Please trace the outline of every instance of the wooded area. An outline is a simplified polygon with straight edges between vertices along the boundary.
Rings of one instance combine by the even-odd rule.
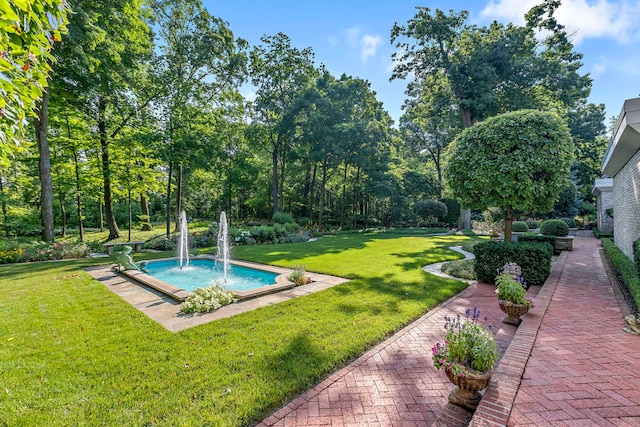
[[[166,234],[181,209],[193,218],[215,220],[222,209],[234,220],[270,218],[275,212],[286,212],[322,227],[325,223],[343,227],[370,225],[415,225],[424,200],[439,200],[450,195],[443,172],[449,143],[465,128],[500,113],[528,108],[553,111],[566,119],[574,141],[576,158],[565,194],[567,215],[575,214],[579,202],[590,202],[593,179],[599,176],[599,162],[605,146],[604,106],[587,103],[592,79],[579,72],[581,55],[576,53],[563,27],[552,16],[560,1],[547,0],[527,13],[525,26],[494,24],[484,28],[465,23],[469,14],[417,8],[416,16],[404,26],[394,24],[390,41],[398,48],[392,79],[408,79],[404,111],[397,128],[366,80],[346,75],[335,76],[314,61],[313,48],[298,49],[286,34],[265,35],[256,47],[231,32],[232,23],[208,14],[199,1],[71,0],[66,31],[53,46],[49,89],[44,92],[31,126],[1,128],[0,191],[2,233],[7,237],[34,234],[53,242],[55,228],[63,230],[88,227],[109,227],[109,240],[119,236],[121,226],[151,227],[151,223],[166,222]],[[256,100],[246,101],[238,91],[244,82],[255,87]],[[542,29],[546,37],[536,38]]]

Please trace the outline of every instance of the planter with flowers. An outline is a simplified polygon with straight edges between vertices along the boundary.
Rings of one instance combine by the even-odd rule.
[[[472,315],[467,308],[466,315],[466,320],[462,321],[460,315],[455,318],[446,318],[445,328],[447,332],[443,343],[438,343],[432,348],[434,367],[444,370],[450,381],[458,387],[449,394],[449,402],[474,411],[482,397],[479,392],[488,386],[498,356],[497,347],[491,327],[479,324],[480,312],[474,308]]]
[[[533,298],[526,297],[526,284],[520,274],[521,270],[519,266],[515,263],[507,263],[500,274],[496,278],[497,289],[496,290],[498,297],[501,310],[509,316],[502,320],[505,323],[517,326],[521,323],[522,319],[520,317],[528,313],[529,310],[535,306]]]

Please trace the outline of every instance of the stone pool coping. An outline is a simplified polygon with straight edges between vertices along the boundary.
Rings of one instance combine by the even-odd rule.
[[[308,284],[278,291],[273,293],[239,301],[221,308],[211,313],[185,315],[180,313],[180,302],[173,297],[167,295],[149,286],[142,284],[131,278],[111,270],[111,264],[86,268],[85,271],[113,292],[150,318],[158,323],[171,332],[176,332],[216,320],[230,317],[262,307],[268,306],[330,288],[349,281],[344,278],[322,274],[307,272],[312,281]],[[241,261],[233,261],[242,265],[266,267],[264,265]],[[284,274],[293,270],[278,267],[268,266],[269,268],[281,270]]]

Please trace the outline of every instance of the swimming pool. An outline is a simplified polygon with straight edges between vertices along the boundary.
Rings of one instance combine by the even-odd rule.
[[[230,264],[226,282],[225,282],[221,263],[211,259],[195,259],[190,261],[188,266],[180,268],[178,259],[157,261],[149,261],[144,269],[145,273],[155,278],[187,291],[192,291],[199,288],[213,285],[216,281],[226,289],[235,291],[240,290],[245,291],[275,284],[278,273],[271,272],[243,266]]]
[[[190,259],[189,266],[180,270],[178,258],[173,258],[149,261],[146,265],[144,271],[132,270],[121,271],[124,275],[156,290],[179,301],[184,301],[194,289],[211,285],[218,279],[225,288],[233,291],[240,300],[247,299],[292,288],[296,285],[286,279],[287,275],[293,270],[279,267],[257,264],[241,261],[231,261],[226,286],[223,282],[222,267],[216,264],[215,258],[208,255]]]

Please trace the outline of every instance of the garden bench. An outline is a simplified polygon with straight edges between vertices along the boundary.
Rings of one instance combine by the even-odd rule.
[[[137,241],[134,241],[130,242],[125,242],[105,243],[102,245],[106,247],[107,253],[109,255],[111,255],[115,246],[121,246],[125,245],[134,246],[134,249],[136,252],[141,250],[144,243],[145,242]]]

